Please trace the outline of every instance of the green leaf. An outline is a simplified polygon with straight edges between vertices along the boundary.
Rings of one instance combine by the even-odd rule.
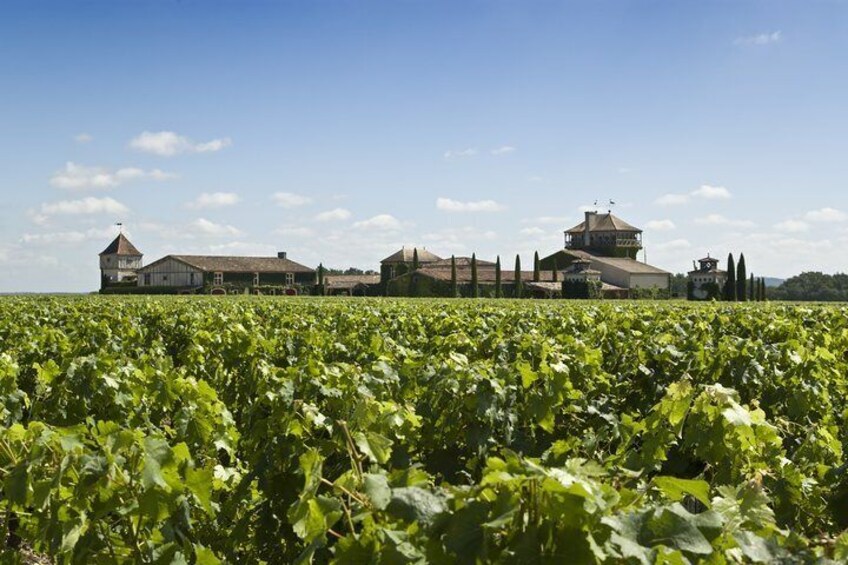
[[[72,551],[82,534],[87,528],[88,524],[85,514],[81,514],[70,520],[62,524],[62,537],[60,551],[63,553]]]
[[[342,515],[341,504],[335,499],[324,496],[317,496],[295,503],[289,512],[289,518],[296,534],[308,544],[326,533]]]
[[[196,565],[219,565],[223,562],[216,556],[212,550],[202,546],[195,546]]]
[[[212,495],[213,479],[213,469],[207,468],[196,470],[189,467],[186,471],[185,483],[190,492],[197,498],[202,507],[208,514],[212,514],[212,503],[211,499]]]
[[[368,432],[364,433],[360,432],[355,435],[356,446],[375,463],[384,464],[390,459],[392,449],[393,441],[380,434],[373,432]]]
[[[364,474],[364,490],[369,499],[374,507],[379,510],[385,509],[388,505],[391,499],[391,489],[389,486],[387,478],[383,475],[375,474]]]
[[[392,496],[387,511],[396,516],[409,522],[415,522],[430,526],[436,516],[447,510],[447,505],[443,496],[438,496],[427,490],[417,487],[400,487],[392,490]]]
[[[682,500],[686,494],[693,496],[708,508],[710,507],[709,489],[709,485],[706,481],[700,480],[683,479],[667,476],[658,476],[653,479],[654,485],[668,498],[676,502]]]

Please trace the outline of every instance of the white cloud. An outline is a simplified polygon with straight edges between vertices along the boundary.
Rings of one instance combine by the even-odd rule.
[[[724,187],[707,185],[701,185],[699,188],[691,192],[692,196],[711,200],[718,199],[730,199],[731,195],[730,191]]]
[[[359,229],[383,231],[390,231],[399,230],[401,227],[401,222],[394,217],[388,214],[380,214],[366,220],[355,222],[353,226]]]
[[[491,154],[497,156],[505,155],[516,151],[516,148],[514,146],[504,145],[490,151]]]
[[[732,220],[720,214],[709,214],[706,216],[697,218],[693,221],[699,225],[720,225],[744,228],[754,227],[756,225],[754,222],[747,220]]]
[[[547,231],[542,229],[538,227],[527,227],[529,228],[524,228],[519,231],[520,234],[530,236],[535,236],[544,235],[548,233]]]
[[[215,223],[204,218],[198,218],[189,224],[189,228],[195,232],[202,235],[214,237],[239,236],[243,235],[242,231],[230,225],[220,224]]]
[[[109,197],[99,198],[91,197],[87,197],[77,200],[68,200],[42,204],[41,209],[41,214],[46,216],[55,215],[69,215],[108,214],[126,214],[129,210],[125,205]]]
[[[672,220],[666,219],[661,220],[651,220],[646,223],[646,227],[651,230],[658,231],[667,231],[675,229],[675,225]]]
[[[82,132],[74,136],[74,140],[78,143],[82,144],[92,142],[93,138],[90,134]]]
[[[848,214],[836,209],[827,207],[821,209],[808,212],[804,216],[806,220],[813,222],[826,222],[830,223],[841,222],[848,219]]]
[[[673,193],[666,194],[656,199],[655,203],[662,206],[680,205],[688,202],[692,197],[710,200],[723,200],[730,199],[732,196],[729,190],[725,187],[706,185],[702,185],[698,188],[687,194]]]
[[[678,205],[686,203],[689,199],[688,195],[682,194],[676,194],[670,193],[662,196],[656,199],[655,203],[659,205],[664,206]]]
[[[92,167],[81,165],[71,162],[67,162],[64,168],[54,173],[50,180],[50,184],[55,187],[68,190],[103,189],[113,188],[130,181],[143,180],[164,181],[175,177],[176,175],[156,169],[147,171],[134,167],[126,167],[114,171],[101,167]]]
[[[756,45],[761,46],[776,43],[782,41],[782,32],[778,30],[778,31],[762,33],[750,36],[739,37],[733,42],[737,45]]]
[[[800,220],[789,219],[778,223],[773,226],[778,230],[791,233],[796,233],[805,232],[809,229],[809,225],[805,222]]]
[[[443,211],[452,212],[497,212],[505,210],[505,206],[492,200],[471,201],[465,202],[454,200],[449,198],[439,197],[436,201],[436,208]]]
[[[311,203],[312,199],[306,196],[288,192],[276,192],[270,198],[280,207],[288,209],[305,205]]]
[[[96,241],[107,240],[114,237],[117,233],[117,227],[112,226],[104,229],[93,228],[83,231],[74,230],[58,232],[48,232],[33,234],[28,233],[23,235],[20,241],[25,244],[38,245],[75,244],[87,241]]]
[[[153,132],[145,131],[130,141],[130,147],[138,151],[168,157],[183,153],[199,153],[216,152],[232,144],[229,138],[214,139],[209,141],[196,143],[186,137],[170,131]]]
[[[687,249],[691,247],[691,244],[688,240],[680,238],[682,239],[676,239],[654,245],[654,249],[664,251],[670,250],[674,250]]]
[[[313,236],[315,232],[311,228],[300,226],[291,226],[289,227],[281,227],[274,230],[273,234],[277,235],[293,237],[309,237]]]
[[[341,221],[350,218],[351,214],[349,210],[342,208],[334,208],[334,209],[319,213],[315,216],[315,220],[320,222],[337,221]]]
[[[215,192],[213,193],[202,193],[194,200],[186,204],[187,208],[197,209],[220,208],[237,204],[241,199],[238,194],[229,192]]]
[[[449,150],[444,153],[444,159],[465,158],[474,156],[478,153],[476,148],[467,148],[460,150]]]

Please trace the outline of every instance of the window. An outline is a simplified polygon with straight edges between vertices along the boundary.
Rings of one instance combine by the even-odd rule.
[[[162,278],[163,282],[168,281],[168,276],[164,274]]]
[[[286,284],[289,285],[293,285],[295,281],[295,278],[293,273],[286,273]]]
[[[213,284],[217,286],[219,286],[223,284],[223,273],[221,272],[215,272],[213,278]]]
[[[195,283],[195,273],[193,272],[192,271],[189,275],[189,279],[190,285],[194,285]]]
[[[151,285],[151,274],[149,273],[145,273],[143,279],[143,283],[146,287],[147,286]]]
[[[254,273],[253,276],[253,284],[254,286],[258,286],[260,282],[260,280],[259,273]]]

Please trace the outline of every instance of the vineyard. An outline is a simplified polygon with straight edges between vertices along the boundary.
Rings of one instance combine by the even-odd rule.
[[[0,299],[0,561],[43,559],[56,563],[534,563],[843,562],[848,556],[848,307],[830,306],[537,301],[248,299],[83,297],[63,298],[28,297]]]

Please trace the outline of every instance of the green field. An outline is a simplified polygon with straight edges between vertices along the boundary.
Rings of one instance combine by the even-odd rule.
[[[832,306],[543,301],[227,298],[222,297],[0,298],[0,514],[2,558],[10,562],[32,553],[66,563],[287,563],[297,561],[356,563],[561,563],[810,562],[848,559],[848,474],[843,453],[848,445],[848,307]]]

